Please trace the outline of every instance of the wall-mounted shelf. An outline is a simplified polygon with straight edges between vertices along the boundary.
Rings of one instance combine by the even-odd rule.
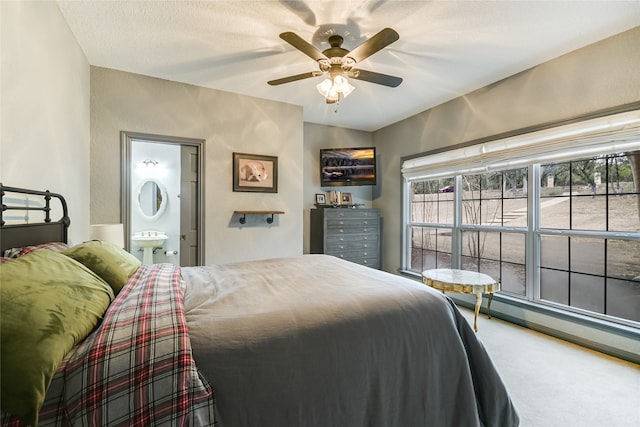
[[[246,224],[246,215],[271,215],[266,220],[267,223],[270,224],[274,222],[274,216],[278,214],[284,214],[284,211],[266,210],[235,210],[234,213],[242,216],[239,219],[240,224]]]

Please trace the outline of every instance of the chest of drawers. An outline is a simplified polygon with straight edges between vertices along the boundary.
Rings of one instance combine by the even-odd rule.
[[[349,261],[379,269],[381,265],[380,258],[380,233],[381,221],[379,209],[324,208],[322,209],[311,209],[310,220],[310,253],[322,253],[342,258]]]

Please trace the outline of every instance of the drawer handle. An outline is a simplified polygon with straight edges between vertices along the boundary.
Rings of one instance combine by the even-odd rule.
[[[338,246],[341,248],[339,249],[344,249],[344,246],[342,245]]]
[[[342,229],[339,230],[340,233],[344,233],[344,230]]]
[[[344,225],[344,221],[340,221],[339,223],[340,225]]]
[[[341,238],[338,240],[343,241],[344,241],[344,238]]]
[[[365,240],[367,240],[369,238],[365,236],[364,239]]]
[[[369,230],[366,228],[364,228],[363,231],[366,232]]]
[[[369,246],[366,244],[364,244],[363,247],[366,248]]]
[[[364,221],[364,224],[367,225],[368,223],[368,221]]]
[[[364,252],[364,256],[367,256],[369,254],[366,252]]]
[[[369,262],[367,260],[363,260],[363,261],[365,264]]]

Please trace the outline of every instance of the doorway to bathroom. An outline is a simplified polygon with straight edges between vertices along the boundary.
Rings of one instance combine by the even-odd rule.
[[[144,263],[170,263],[183,266],[203,265],[204,261],[203,185],[204,163],[204,140],[121,131],[122,175],[121,183],[122,210],[121,214],[125,232],[125,248]]]

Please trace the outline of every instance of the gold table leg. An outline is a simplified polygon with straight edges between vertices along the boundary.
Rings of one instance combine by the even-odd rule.
[[[491,310],[490,312],[492,297],[493,297],[493,293],[489,293],[488,298],[488,318],[491,319]]]
[[[475,294],[476,296],[475,312],[474,321],[474,329],[476,333],[478,331],[477,322],[477,318],[481,307],[482,299],[482,294],[483,293],[479,292]]]

